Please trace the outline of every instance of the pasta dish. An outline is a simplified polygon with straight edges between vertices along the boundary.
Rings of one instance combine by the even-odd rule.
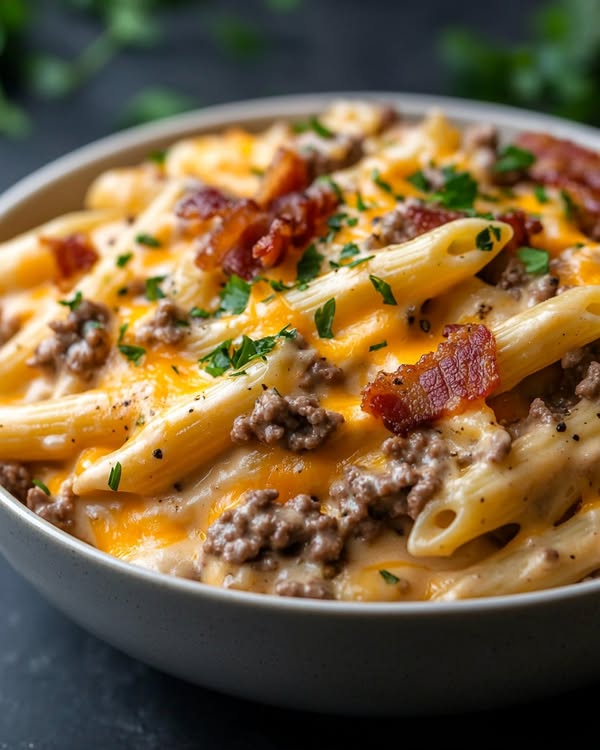
[[[600,154],[547,132],[522,132],[506,141],[490,123],[459,127],[437,108],[415,121],[383,103],[341,99],[301,122],[277,121],[257,132],[237,127],[181,139],[137,164],[106,170],[91,183],[79,209],[0,244],[0,484],[41,518],[104,552],[143,567],[219,587],[283,596],[352,601],[439,601],[511,594],[573,584],[598,574],[600,561]]]

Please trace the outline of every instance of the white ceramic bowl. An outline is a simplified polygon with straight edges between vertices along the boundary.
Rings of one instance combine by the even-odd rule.
[[[600,616],[600,579],[538,593],[455,602],[381,603],[351,603],[282,598],[221,589],[144,570],[100,552],[50,525],[0,489],[0,550],[16,570],[64,613],[106,642],[156,668],[199,685],[239,697],[283,707],[356,716],[436,714],[498,707],[558,693],[600,679],[600,648],[596,631]],[[6,239],[53,216],[80,207],[85,188],[100,171],[116,165],[136,163],[150,151],[187,135],[235,123],[258,129],[277,116],[304,117],[323,108],[331,98],[370,98],[392,102],[408,117],[420,117],[432,106],[441,107],[457,124],[491,120],[507,134],[523,128],[542,129],[600,150],[600,134],[595,129],[524,111],[454,99],[383,92],[346,92],[265,99],[212,107],[120,133],[83,148],[44,167],[0,197],[0,240]]]

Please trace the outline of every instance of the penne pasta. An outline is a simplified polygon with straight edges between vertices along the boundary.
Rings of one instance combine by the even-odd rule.
[[[465,130],[434,109],[421,119],[401,117],[384,103],[342,99],[300,121],[275,121],[254,132],[235,127],[180,139],[159,154],[99,174],[82,197],[81,209],[0,244],[0,484],[45,520],[127,562],[216,586],[284,596],[360,601],[436,601],[505,595],[579,583],[600,569],[597,547],[600,477],[600,268],[595,197],[583,176],[598,169],[599,154],[547,134],[523,133],[500,145],[492,128]],[[548,168],[557,159],[565,174]]]

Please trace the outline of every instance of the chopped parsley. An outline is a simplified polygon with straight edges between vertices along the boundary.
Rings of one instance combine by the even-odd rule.
[[[371,352],[373,352],[383,348],[387,347],[387,342],[388,341],[384,340],[383,341],[370,345],[369,350]]]
[[[327,224],[330,229],[335,232],[340,231],[345,223],[349,226],[354,226],[358,223],[358,219],[355,217],[349,217],[345,212],[341,212],[331,216],[327,221]]]
[[[442,174],[444,179],[444,183],[440,190],[435,192],[430,195],[430,200],[437,202],[449,209],[454,210],[467,210],[473,208],[474,201],[477,196],[478,187],[477,183],[470,173],[466,171],[461,172],[457,172],[454,166],[450,166],[442,168]]]
[[[317,117],[313,115],[306,121],[294,123],[293,128],[294,132],[301,133],[311,130],[319,136],[328,139],[335,137],[335,133],[325,126]]]
[[[492,169],[497,173],[504,173],[519,170],[523,170],[529,168],[536,161],[536,157],[532,152],[509,143],[499,151],[498,158]]]
[[[371,178],[376,185],[381,189],[388,193],[393,194],[393,190],[392,186],[381,177],[379,169],[374,168],[371,173]]]
[[[419,170],[408,176],[406,180],[419,190],[423,192],[429,192],[431,186],[429,181],[421,170]]]
[[[338,184],[333,179],[330,175],[324,175],[319,177],[319,181],[328,184],[334,192],[340,204],[345,203],[342,190]]]
[[[266,279],[269,284],[274,291],[279,292],[286,291],[294,288],[297,284],[285,284],[283,281],[274,279]]]
[[[497,240],[499,240],[501,236],[500,228],[495,226],[490,225],[477,234],[476,239],[476,245],[479,250],[486,252],[490,252],[494,246],[494,240],[492,239],[492,235]]]
[[[138,233],[135,238],[137,243],[153,248],[158,248],[162,246],[162,244],[159,239],[154,236],[150,234],[144,233]]]
[[[545,250],[528,247],[521,247],[516,252],[518,257],[524,265],[527,272],[536,275],[541,275],[549,272],[549,253]]]
[[[297,276],[296,281],[299,289],[303,289],[307,287],[308,282],[312,280],[318,276],[324,256],[318,252],[314,244],[311,244],[304,252],[297,264]]]
[[[165,161],[166,161],[167,151],[165,148],[160,150],[155,150],[148,154],[148,160],[153,162],[160,166],[164,165]]]
[[[563,189],[560,193],[564,208],[565,216],[568,220],[572,220],[575,214],[576,206],[571,196],[567,191]]]
[[[386,281],[372,274],[369,277],[376,291],[381,294],[384,304],[391,305],[398,305],[390,286]]]
[[[128,360],[132,362],[137,366],[139,365],[146,352],[145,348],[136,345],[124,344],[118,344],[118,349]]]
[[[145,297],[150,301],[156,301],[166,296],[159,285],[165,280],[166,276],[158,276],[146,279],[145,284]]]
[[[120,325],[117,343],[117,348],[128,360],[133,362],[136,366],[139,365],[142,358],[147,351],[142,347],[123,343],[124,336],[128,327],[127,323]]]
[[[365,202],[360,191],[357,191],[356,196],[356,206],[357,210],[363,212],[363,211],[368,210],[369,206]]]
[[[59,303],[60,304],[67,307],[72,311],[75,311],[81,304],[83,300],[83,296],[81,291],[77,291],[72,299],[68,300],[60,300]]]
[[[336,303],[335,298],[330,298],[324,305],[316,310],[314,316],[315,323],[319,337],[329,339],[334,338],[332,327],[336,309]]]
[[[233,273],[229,278],[225,286],[219,295],[221,300],[219,312],[228,312],[232,314],[241,314],[246,308],[249,298],[251,290],[251,284]]]
[[[345,265],[341,262],[360,254],[360,249],[356,243],[352,242],[347,242],[343,247],[340,254],[339,258],[339,262],[335,261],[329,261],[330,266],[333,268],[339,268]],[[352,264],[345,264],[350,266]],[[366,259],[360,259],[365,261]]]
[[[534,192],[535,196],[539,203],[544,204],[548,202],[549,198],[547,194],[546,189],[544,185],[536,185],[534,188]]]
[[[399,583],[400,579],[395,575],[385,569],[380,569],[378,572],[387,584],[395,584]]]
[[[116,462],[116,463],[110,470],[108,481],[108,485],[112,491],[117,491],[120,483],[122,471],[122,467],[120,462]]]
[[[32,479],[32,484],[40,489],[48,496],[50,496],[50,491],[48,487],[40,480],[35,478]]]
[[[208,354],[198,360],[201,363],[208,362],[204,369],[206,372],[214,377],[220,376],[232,366],[230,354],[230,349],[233,341],[229,339],[220,344]]]
[[[281,331],[274,335],[255,340],[243,334],[242,340],[239,346],[232,346],[233,342],[231,338],[223,342],[211,352],[199,359],[199,363],[208,363],[204,368],[206,372],[214,377],[220,376],[230,369],[238,370],[254,360],[259,358],[263,358],[274,349],[278,339],[282,338],[291,339],[296,336],[296,329],[290,329],[287,324]],[[238,376],[244,373],[238,372]]]
[[[211,313],[202,308],[196,307],[198,306],[193,306],[188,313],[191,318],[199,318],[206,319],[211,317]]]
[[[376,256],[372,255],[368,255],[370,256],[366,256],[359,258],[358,258],[352,261],[348,264],[347,265],[348,268],[353,268],[374,258]]]
[[[116,260],[116,265],[121,268],[125,267],[133,257],[133,252],[129,252],[118,256]]]

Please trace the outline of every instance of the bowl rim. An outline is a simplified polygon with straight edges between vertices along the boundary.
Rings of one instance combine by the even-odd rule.
[[[391,91],[338,90],[247,99],[212,105],[162,119],[158,121],[130,127],[92,141],[50,161],[19,180],[0,195],[0,216],[27,199],[40,188],[79,169],[118,155],[125,155],[128,150],[159,140],[173,141],[196,130],[205,132],[245,121],[305,116],[318,111],[332,100],[381,101],[395,104],[407,117],[419,117],[431,110],[440,110],[451,120],[492,121],[495,125],[515,130],[540,129],[600,150],[600,129],[545,113],[485,101],[438,95]],[[60,529],[40,517],[0,486],[0,507],[18,523],[36,530],[46,542],[96,566],[156,588],[168,588],[184,596],[197,597],[242,607],[273,609],[281,612],[331,616],[432,617],[528,608],[600,594],[600,578],[538,591],[447,601],[372,602],[304,599],[223,588],[146,568],[111,555]]]

